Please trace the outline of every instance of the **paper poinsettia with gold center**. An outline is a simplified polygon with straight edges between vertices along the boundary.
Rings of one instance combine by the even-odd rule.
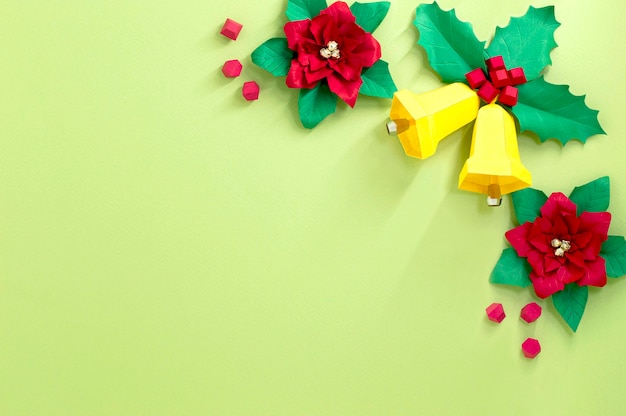
[[[447,85],[436,90],[418,95],[404,89],[394,94],[388,126],[389,133],[398,135],[406,154],[418,158],[427,158],[435,153],[438,143],[453,132],[475,120],[470,155],[460,174],[458,188],[488,195],[488,205],[499,205],[502,195],[531,186],[531,173],[522,165],[517,142],[516,118],[522,131],[533,131],[543,141],[553,138],[564,144],[573,139],[583,142],[592,135],[604,133],[597,119],[597,111],[586,107],[583,96],[572,95],[567,85],[555,85],[545,81],[541,73],[550,63],[550,51],[557,46],[554,40],[554,31],[559,25],[554,16],[554,7],[530,8],[524,16],[511,19],[509,25],[503,28],[498,27],[489,46],[485,49],[485,42],[477,40],[470,23],[459,21],[454,10],[444,11],[436,3],[417,6],[415,24],[419,31],[420,37],[418,42],[426,51],[430,65]]]
[[[351,107],[355,106],[359,94],[388,98],[397,90],[389,72],[387,63],[381,60],[381,46],[371,33],[376,29],[385,17],[390,6],[390,2],[355,3],[350,7],[340,0],[327,7],[326,0],[289,0],[286,13],[290,21],[284,25],[285,38],[272,38],[260,45],[252,54],[252,61],[276,76],[286,76],[286,86],[300,90],[298,104],[301,123],[308,128],[313,128],[329,115],[335,112],[338,97]]]
[[[589,286],[604,287],[607,283],[607,276],[615,278],[626,274],[626,240],[621,236],[608,235],[612,215],[607,211],[610,200],[610,182],[608,177],[603,177],[575,189],[568,197],[559,192],[547,196],[541,191],[529,188],[512,193],[512,197],[515,213],[520,225],[504,233],[511,247],[504,250],[491,275],[491,283],[526,287],[531,285],[539,298],[551,297],[555,307],[572,330],[576,331],[586,306]]]

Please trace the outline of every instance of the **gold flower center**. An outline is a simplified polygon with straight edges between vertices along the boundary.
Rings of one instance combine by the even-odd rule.
[[[332,58],[334,59],[338,59],[341,57],[339,48],[338,47],[338,43],[335,41],[329,41],[326,46],[325,48],[320,49],[320,55],[325,58],[328,59]]]
[[[560,240],[556,238],[554,238],[551,242],[551,246],[555,249],[554,254],[559,257],[563,257],[565,253],[571,249],[571,242],[567,240]]]

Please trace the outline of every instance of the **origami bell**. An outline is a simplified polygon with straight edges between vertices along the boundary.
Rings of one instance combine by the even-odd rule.
[[[473,121],[477,115],[480,101],[476,93],[466,85],[461,83],[453,83],[430,92],[417,95],[407,90],[402,90],[395,93],[392,103],[390,114],[391,121],[386,125],[389,135],[397,135],[407,155],[422,159],[432,156],[435,152],[440,141],[455,131]]]
[[[467,160],[459,176],[459,189],[480,193],[487,195],[487,202],[489,206],[499,206],[501,201],[501,195],[510,193],[531,186],[532,182],[531,174],[521,163],[514,120],[512,116],[503,108],[496,104],[489,104],[480,108],[475,122],[470,152],[470,156]]]

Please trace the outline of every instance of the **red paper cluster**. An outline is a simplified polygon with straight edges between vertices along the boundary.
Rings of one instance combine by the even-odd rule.
[[[467,73],[465,76],[471,88],[478,90],[477,94],[488,103],[493,102],[497,97],[499,103],[512,107],[517,104],[518,96],[518,90],[513,86],[525,83],[526,79],[523,68],[519,67],[507,70],[502,56],[497,56],[488,59],[485,61],[488,73],[486,75],[481,68],[477,68]]]
[[[532,222],[527,222],[509,231],[505,235],[519,256],[526,258],[532,269],[529,276],[538,297],[545,298],[564,289],[566,284],[576,283],[580,286],[604,286],[607,281],[605,261],[600,255],[602,243],[607,240],[611,214],[607,212],[583,212],[577,217],[577,206],[562,193],[553,193],[541,208],[539,216]]]
[[[319,15],[311,19],[288,22],[284,27],[289,47],[297,55],[292,61],[286,80],[287,87],[312,89],[322,80],[326,79],[330,90],[352,107],[355,105],[362,82],[361,75],[363,69],[371,66],[381,58],[381,47],[377,40],[357,24],[355,17],[346,3],[339,1],[321,11]]]

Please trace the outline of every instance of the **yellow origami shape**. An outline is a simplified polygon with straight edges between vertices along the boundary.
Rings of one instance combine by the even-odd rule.
[[[474,127],[470,154],[459,176],[459,189],[480,193],[488,195],[488,205],[493,206],[500,205],[501,195],[510,193],[528,187],[532,185],[531,173],[521,164],[514,119],[505,109],[496,104],[489,104],[479,109]]]

